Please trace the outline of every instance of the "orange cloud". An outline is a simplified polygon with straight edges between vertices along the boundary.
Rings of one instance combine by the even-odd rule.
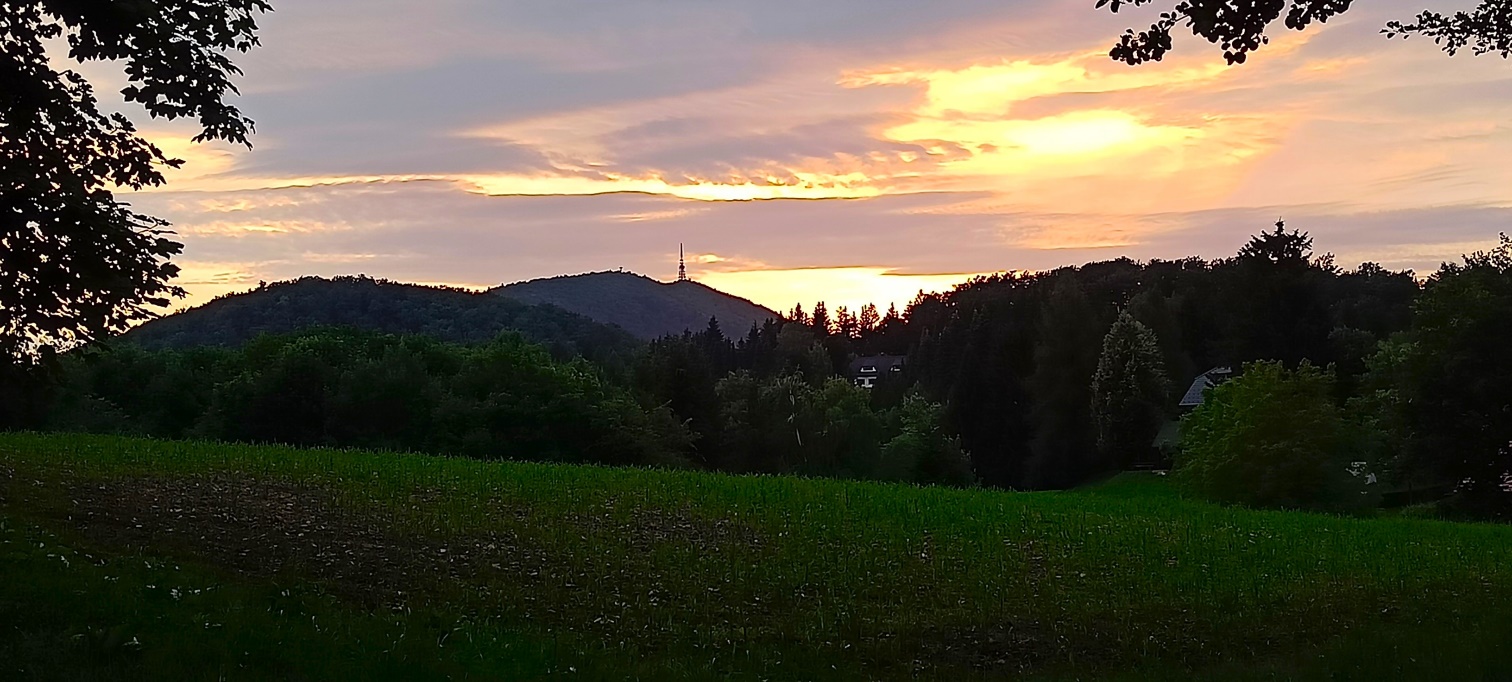
[[[798,199],[861,198],[881,195],[881,190],[869,184],[869,178],[863,174],[825,175],[793,171],[788,177],[736,178],[725,180],[689,179],[679,182],[656,176],[638,177],[607,174],[597,177],[577,175],[480,175],[457,178],[479,193],[495,196],[589,195],[616,192],[637,192],[670,196],[701,201],[745,201],[767,199]]]
[[[1210,60],[1133,69],[1116,68],[1100,53],[1047,60],[1019,60],[941,70],[899,70],[848,74],[840,83],[846,87],[909,84],[924,88],[909,121],[879,131],[887,139],[903,143],[944,143],[970,151],[967,157],[942,161],[933,174],[938,186],[950,189],[994,192],[1011,201],[1018,210],[1130,212],[1201,209],[1217,204],[1241,182],[1247,164],[1273,146],[1278,131],[1290,124],[1287,116],[1202,115],[1200,111],[1164,112],[1160,95],[1208,87],[1231,72]],[[1066,96],[1049,115],[1019,113],[1027,102]],[[1088,94],[1102,97],[1079,104]]]
[[[934,118],[973,116],[999,117],[1010,113],[1014,105],[1034,98],[1070,93],[1103,93],[1133,90],[1150,87],[1190,87],[1210,82],[1224,75],[1226,68],[1209,60],[1194,60],[1185,65],[1174,61],[1135,70],[1118,68],[1109,64],[1104,53],[1077,55],[1048,61],[1018,60],[974,65],[957,69],[898,70],[848,73],[839,81],[842,86],[857,88],[878,85],[922,85],[926,87],[924,103],[914,112],[920,116]]]

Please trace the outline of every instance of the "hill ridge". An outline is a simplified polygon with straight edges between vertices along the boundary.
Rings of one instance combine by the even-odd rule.
[[[664,282],[632,271],[610,270],[532,279],[496,287],[488,293],[532,304],[549,304],[607,324],[615,324],[643,340],[702,329],[712,316],[727,333],[741,334],[752,325],[759,325],[769,319],[781,319],[780,314],[749,300],[691,280]]]
[[[360,275],[330,277],[308,276],[261,285],[249,291],[219,296],[206,303],[147,322],[121,335],[123,339],[149,348],[240,345],[263,333],[288,333],[316,327],[346,326],[398,334],[420,334],[451,342],[474,343],[488,340],[505,331],[516,331],[529,340],[547,347],[558,357],[577,355],[601,361],[620,355],[639,345],[629,332],[550,305],[535,305],[457,287],[403,283]]]

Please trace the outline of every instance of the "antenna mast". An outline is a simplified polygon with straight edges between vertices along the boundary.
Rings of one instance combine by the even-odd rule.
[[[686,270],[683,247],[683,244],[679,243],[679,260],[677,281],[680,282],[688,281]]]

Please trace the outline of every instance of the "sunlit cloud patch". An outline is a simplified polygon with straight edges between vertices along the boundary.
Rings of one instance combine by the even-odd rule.
[[[1278,218],[1313,232],[1318,248],[1424,271],[1472,244],[1490,243],[1512,204],[1512,83],[1501,60],[1446,58],[1429,45],[1383,41],[1376,32],[1384,20],[1412,12],[1399,3],[1359,8],[1315,31],[1282,33],[1243,67],[1229,67],[1205,45],[1184,45],[1163,63],[1131,68],[1108,61],[1105,49],[1124,21],[1076,3],[936,3],[926,8],[840,0],[825,5],[739,2],[625,4],[586,15],[565,5],[440,0],[422,13],[399,1],[307,0],[269,15],[262,48],[239,59],[248,71],[239,105],[260,122],[254,149],[189,143],[192,125],[149,120],[146,135],[185,167],[166,170],[168,186],[123,196],[134,208],[170,219],[186,248],[184,282],[198,300],[235,284],[310,274],[366,273],[400,280],[488,285],[555,274],[624,267],[665,279],[675,274],[675,244],[686,243],[697,278],[779,308],[822,297],[853,303],[909,300],[919,289],[947,287],[974,273],[1046,268],[1104,257],[1223,256]]]

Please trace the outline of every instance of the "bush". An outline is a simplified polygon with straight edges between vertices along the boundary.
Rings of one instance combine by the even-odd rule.
[[[976,479],[971,467],[969,458],[959,445],[958,438],[948,433],[943,426],[943,407],[911,393],[893,413],[898,433],[882,449],[881,475],[883,479],[918,483],[963,486],[975,485]]]
[[[1248,364],[1241,376],[1211,390],[1203,404],[1183,421],[1181,450],[1175,476],[1190,490],[1215,501],[1265,507],[1340,509],[1364,506],[1370,502],[1365,477],[1353,463],[1363,458],[1360,434],[1333,402],[1333,374],[1305,363],[1292,372],[1274,361]]]

